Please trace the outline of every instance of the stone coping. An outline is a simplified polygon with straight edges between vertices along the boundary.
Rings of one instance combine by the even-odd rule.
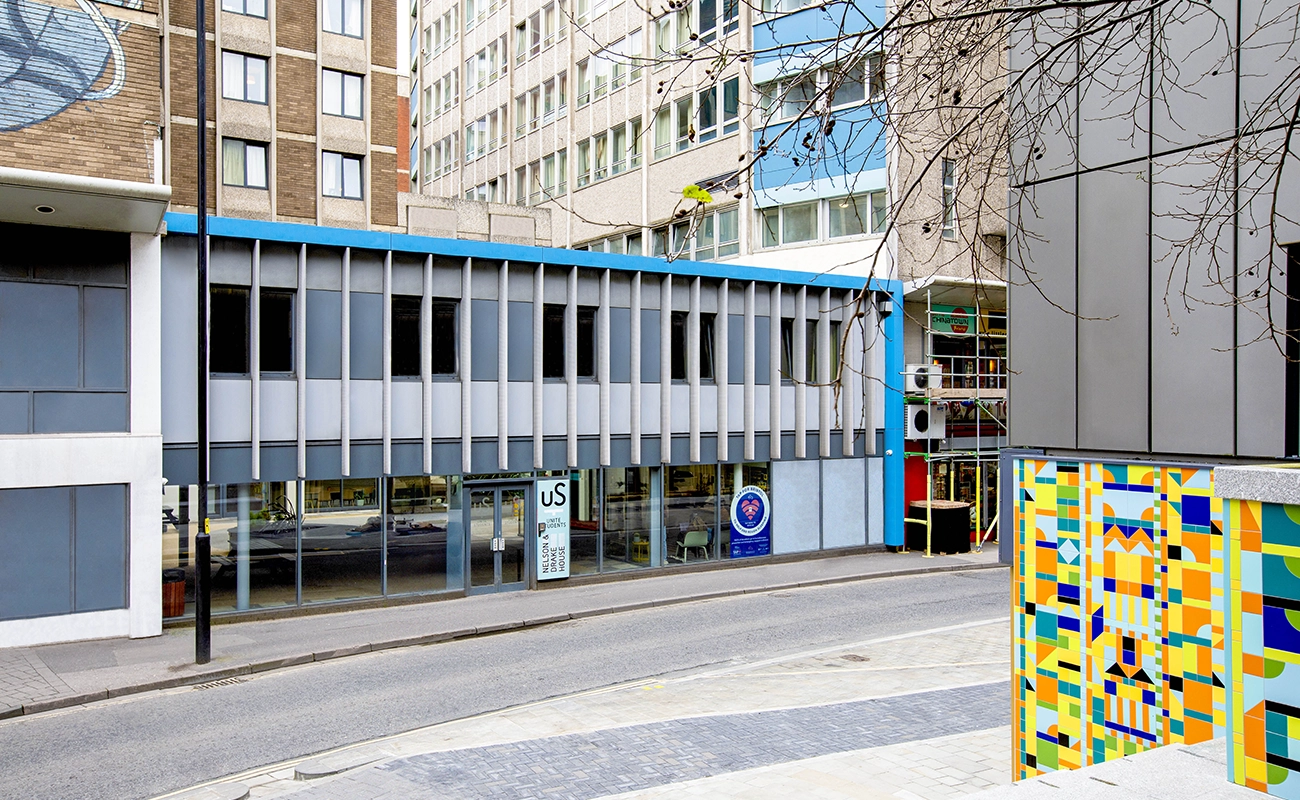
[[[1300,505],[1300,463],[1251,466],[1219,466],[1214,469],[1214,496],[1221,498],[1296,505]]]

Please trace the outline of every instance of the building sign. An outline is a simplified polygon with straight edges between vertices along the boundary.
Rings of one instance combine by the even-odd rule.
[[[931,330],[936,333],[946,333],[960,335],[974,333],[975,308],[971,306],[953,306],[934,304],[931,309]],[[979,332],[988,335],[1006,335],[1006,313],[1002,310],[990,310],[980,309]]]
[[[569,498],[570,488],[568,479],[554,480],[540,480],[536,481],[538,538],[535,552],[537,561],[537,577],[538,581],[569,578],[570,518]]]
[[[730,510],[731,524],[730,558],[738,558],[768,555],[771,549],[770,524],[770,502],[767,494],[762,488],[752,485],[747,485],[738,490],[733,499]]]

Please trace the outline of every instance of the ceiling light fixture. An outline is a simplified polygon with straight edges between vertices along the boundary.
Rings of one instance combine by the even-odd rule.
[[[43,214],[51,214],[55,212],[55,208],[51,206],[47,205],[38,205],[34,207],[37,212]]]

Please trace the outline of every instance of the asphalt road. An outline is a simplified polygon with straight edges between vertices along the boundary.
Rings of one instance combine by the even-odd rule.
[[[810,649],[1007,614],[1009,579],[1004,569],[883,579],[713,600],[586,619],[469,640],[379,652],[262,674],[232,685],[151,693],[0,722],[0,798],[111,799],[149,797],[243,770],[449,720],[603,686],[732,661],[749,661]]]

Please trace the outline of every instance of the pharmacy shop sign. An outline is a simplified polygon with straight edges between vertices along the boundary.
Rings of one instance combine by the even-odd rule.
[[[537,480],[536,485],[537,509],[537,541],[535,550],[537,561],[537,581],[569,578],[570,520],[569,498],[570,482],[563,480]]]
[[[771,551],[770,540],[770,503],[768,495],[762,488],[748,484],[737,491],[732,502],[730,512],[731,521],[730,558],[738,558],[769,555]]]

